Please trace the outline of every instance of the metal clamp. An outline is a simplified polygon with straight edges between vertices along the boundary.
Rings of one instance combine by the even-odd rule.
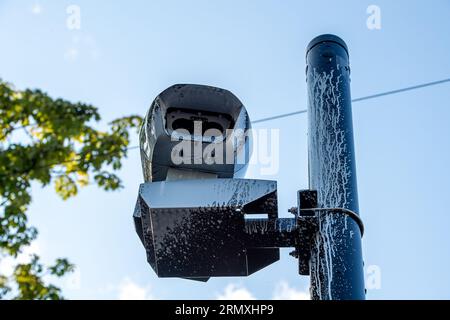
[[[299,236],[298,238],[303,240],[295,245],[295,250],[290,254],[299,259],[299,273],[302,275],[309,275],[310,271],[309,262],[310,262],[312,241],[314,236],[318,230],[320,222],[318,213],[323,212],[327,214],[343,214],[352,218],[357,224],[360,230],[362,238],[364,231],[364,225],[362,220],[356,212],[346,208],[318,208],[317,191],[313,190],[302,190],[298,192],[298,200],[297,207],[292,208],[288,211],[292,213],[296,216],[298,228]]]
[[[311,212],[315,213],[316,212],[323,212],[335,214],[343,214],[348,216],[354,220],[358,225],[359,228],[361,232],[361,238],[364,234],[364,224],[362,220],[358,214],[351,210],[344,208],[309,208],[305,209],[300,209],[300,216],[316,216],[315,214],[311,214]],[[291,213],[296,214],[298,211],[298,209],[294,207],[288,210]]]

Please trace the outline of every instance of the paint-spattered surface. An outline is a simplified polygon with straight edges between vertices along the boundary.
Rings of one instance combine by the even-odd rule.
[[[346,208],[358,213],[358,203],[354,154],[350,89],[350,73],[347,50],[341,45],[332,41],[319,42],[309,50],[307,58],[308,65],[307,72],[309,112],[309,170],[310,188],[318,191],[318,205],[322,208]],[[321,212],[319,220],[319,230],[314,239],[311,255],[311,293],[313,299],[364,299],[363,269],[361,255],[361,236],[357,225],[353,220],[344,215],[333,214],[329,212]]]
[[[181,277],[205,280],[213,276],[246,276],[255,272],[279,259],[279,249],[271,247],[247,247],[245,215],[266,213],[272,221],[277,218],[276,181],[233,179],[210,179],[208,180],[195,180],[152,182],[141,185],[137,205],[134,215],[137,232],[141,232],[141,239],[146,249],[148,261],[159,277]]]

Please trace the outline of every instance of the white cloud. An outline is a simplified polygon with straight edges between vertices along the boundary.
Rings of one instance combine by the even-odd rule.
[[[288,283],[284,281],[278,283],[275,289],[273,297],[274,300],[310,300],[310,296],[309,292],[305,291],[298,290],[294,288],[290,287]]]
[[[42,253],[41,247],[38,241],[33,241],[29,246],[25,247],[22,253],[18,255],[17,260],[17,262],[22,264],[29,263],[31,260],[31,256],[34,255],[41,255]]]
[[[13,273],[15,265],[15,261],[13,258],[9,257],[4,257],[2,256],[0,260],[0,275],[10,277]]]
[[[119,286],[118,291],[119,291],[118,298],[120,300],[151,300],[155,298],[151,295],[150,288],[148,287],[144,287],[140,286],[128,278],[125,278]]]
[[[217,299],[220,300],[255,300],[255,298],[250,291],[249,292],[246,288],[239,285],[234,284],[230,284],[228,285],[227,285],[222,294],[217,295]]]
[[[35,254],[40,256],[41,252],[41,248],[38,242],[34,241],[28,246],[24,248],[23,252],[19,254],[16,259],[10,256],[4,257],[0,256],[0,274],[8,277],[12,276],[15,268],[17,264],[26,264],[31,262],[31,256]]]

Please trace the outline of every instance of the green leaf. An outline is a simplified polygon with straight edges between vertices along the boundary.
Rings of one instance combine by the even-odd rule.
[[[27,210],[32,201],[31,192],[32,182],[38,182],[44,186],[54,183],[55,191],[65,200],[78,194],[78,187],[89,184],[89,176],[94,177],[95,184],[106,191],[119,190],[122,186],[121,180],[115,172],[121,168],[130,140],[130,130],[138,130],[143,120],[135,115],[119,118],[110,122],[109,130],[103,131],[97,130],[91,126],[101,119],[97,109],[93,106],[79,102],[74,103],[60,98],[55,99],[40,90],[17,90],[10,84],[0,79],[0,253],[15,257],[37,237],[37,229],[28,225]],[[65,259],[57,259],[55,266],[45,267],[39,261],[36,255],[31,263],[17,266],[12,280],[0,274],[0,298],[11,293],[11,282],[15,282],[18,292],[17,299],[62,299],[60,289],[41,280],[45,271],[56,277],[63,276],[75,268]],[[21,143],[10,143],[19,131],[29,139],[20,139]]]
[[[65,200],[66,200],[71,197],[76,196],[78,192],[78,189],[76,184],[74,180],[69,177],[68,175],[63,175],[65,176],[60,176],[56,178],[55,183],[55,191]]]

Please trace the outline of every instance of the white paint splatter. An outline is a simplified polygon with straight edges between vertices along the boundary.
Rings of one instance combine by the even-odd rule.
[[[314,163],[310,175],[312,187],[318,191],[318,206],[324,208],[331,208],[346,207],[349,202],[349,196],[345,189],[349,182],[351,172],[345,157],[346,151],[346,145],[345,132],[339,126],[341,118],[341,98],[340,87],[342,74],[335,76],[335,69],[328,73],[318,73],[315,69],[308,74],[309,90],[309,102],[312,107],[309,115],[317,126],[310,128],[310,144],[315,146],[310,154],[310,163]],[[318,299],[333,299],[331,288],[333,280],[333,259],[337,259],[336,250],[336,243],[338,230],[336,226],[338,219],[326,212],[321,212],[319,216],[319,231],[314,239],[310,265],[312,281],[317,285]],[[347,218],[345,218],[344,227],[339,231],[343,233],[347,230]]]

